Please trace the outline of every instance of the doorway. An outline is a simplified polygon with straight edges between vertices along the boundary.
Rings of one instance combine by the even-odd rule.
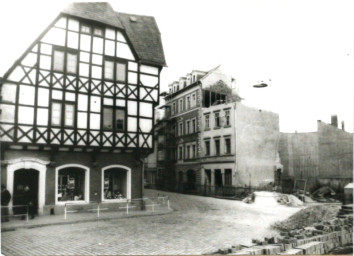
[[[30,194],[29,198],[34,205],[34,213],[36,214],[38,213],[39,187],[39,171],[32,169],[20,169],[14,172],[14,176],[13,199],[13,206],[20,205],[26,205],[28,198],[26,200],[25,192],[24,194],[25,187],[29,187]],[[26,211],[26,207],[13,207],[13,212],[16,214],[22,214]]]

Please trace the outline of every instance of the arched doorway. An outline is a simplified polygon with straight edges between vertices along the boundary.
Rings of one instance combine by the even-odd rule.
[[[13,203],[13,210],[14,214],[23,214],[27,211],[26,207],[15,207],[21,205],[27,205],[27,200],[31,201],[35,207],[33,208],[36,215],[38,213],[39,191],[39,171],[32,169],[19,169],[14,172]],[[25,193],[25,189],[27,186],[29,189],[29,194],[28,199]]]
[[[118,165],[111,165],[113,166],[108,166],[102,169],[102,201],[114,201],[131,200],[131,169],[127,167]]]
[[[15,173],[19,170],[23,170],[19,174],[21,179],[21,173],[32,170],[38,171],[39,178],[37,175],[38,184],[37,182],[37,188],[38,198],[37,196],[38,204],[38,210],[40,214],[43,213],[43,207],[45,203],[46,179],[46,172],[47,168],[46,167],[49,163],[49,161],[44,161],[39,159],[26,157],[24,158],[12,159],[6,161],[7,165],[6,169],[7,171],[7,187],[11,195],[14,195],[14,191],[15,189],[14,185],[15,179]],[[10,212],[13,212],[13,200],[9,202]],[[32,175],[35,172],[31,171]]]

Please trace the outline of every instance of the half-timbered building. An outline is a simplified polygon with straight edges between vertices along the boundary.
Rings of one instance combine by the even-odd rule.
[[[1,112],[0,119],[1,141],[1,175],[2,181],[13,196],[10,206],[20,204],[22,193],[25,187],[29,187],[38,206],[39,213],[46,213],[55,206],[58,208],[68,202],[80,204],[86,204],[92,201],[101,202],[119,202],[129,199],[142,197],[143,190],[142,159],[153,150],[152,130],[154,117],[154,108],[158,103],[160,73],[165,62],[160,33],[154,17],[115,12],[108,3],[73,3],[63,10],[3,76],[1,88]]]

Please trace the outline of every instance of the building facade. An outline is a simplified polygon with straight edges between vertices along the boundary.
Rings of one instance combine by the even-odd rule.
[[[331,124],[327,124],[321,121],[317,121],[317,132],[305,133],[281,133],[281,138],[279,148],[280,158],[284,167],[283,178],[283,183],[291,187],[293,186],[294,180],[301,179],[307,181],[307,191],[312,191],[322,185],[328,185],[337,191],[342,192],[345,186],[353,180],[353,134],[345,131],[343,123],[342,129],[338,128],[337,116],[333,116]]]
[[[143,189],[142,158],[154,150],[153,131],[154,107],[158,105],[159,85],[159,76],[165,62],[160,33],[153,17],[135,15],[115,12],[108,3],[74,3],[64,9],[12,66],[4,76],[1,87],[1,116],[0,120],[1,140],[1,179],[13,196],[10,206],[21,204],[21,199],[24,188],[28,185],[40,213],[46,213],[54,207],[59,208],[67,202],[75,204],[86,204],[92,201],[113,203],[142,197]]]

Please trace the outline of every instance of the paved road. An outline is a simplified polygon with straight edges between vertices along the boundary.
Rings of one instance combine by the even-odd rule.
[[[266,208],[254,205],[248,205],[241,202],[161,192],[170,196],[171,205],[176,211],[168,215],[154,216],[83,223],[55,226],[51,226],[5,232],[2,233],[2,254],[7,255],[80,255],[153,254],[202,254],[214,252],[221,248],[230,247],[237,244],[248,243],[254,238],[262,238],[276,234],[268,226],[275,221],[284,219],[300,209],[280,206]],[[148,197],[158,192],[151,190],[147,191]]]

